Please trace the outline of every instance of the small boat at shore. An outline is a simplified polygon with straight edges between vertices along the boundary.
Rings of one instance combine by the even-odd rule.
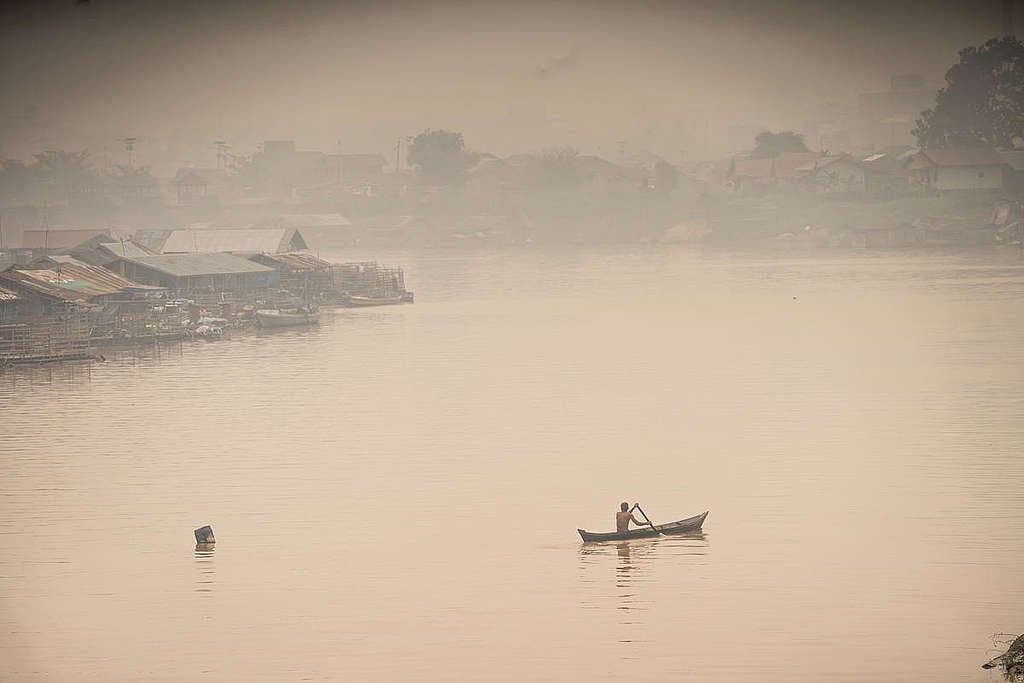
[[[312,309],[305,309],[301,308],[292,310],[272,309],[259,309],[254,312],[260,326],[266,328],[274,328],[311,325],[319,323],[319,311]]]
[[[374,306],[395,305],[410,302],[412,301],[412,293],[404,293],[390,296],[366,296],[343,294],[339,301],[341,305],[348,307],[367,307]]]
[[[623,532],[596,533],[578,529],[577,530],[584,542],[594,542],[624,540],[636,538],[644,538],[665,535],[680,534],[699,531],[709,511],[689,518],[650,527],[643,527]]]

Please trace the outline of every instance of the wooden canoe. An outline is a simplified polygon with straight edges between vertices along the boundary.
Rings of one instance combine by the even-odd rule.
[[[342,305],[348,307],[364,307],[402,304],[407,302],[406,297],[402,294],[396,294],[398,295],[373,297],[371,296],[346,295],[342,296],[341,301]]]
[[[654,526],[654,528],[648,527],[642,527],[624,532],[596,533],[578,529],[579,534],[584,542],[594,542],[624,540],[639,538],[653,537],[662,534],[668,535],[699,531],[709,512],[705,512],[699,515],[685,519]]]

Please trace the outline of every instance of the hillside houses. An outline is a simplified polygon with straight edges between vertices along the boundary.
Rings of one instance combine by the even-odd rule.
[[[1003,188],[1003,172],[1005,161],[995,150],[989,147],[960,148],[951,147],[919,150],[908,158],[904,166],[910,173],[911,177],[919,186],[939,191],[961,191],[998,190]]]

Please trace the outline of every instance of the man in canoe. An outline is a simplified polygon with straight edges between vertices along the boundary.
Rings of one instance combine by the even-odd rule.
[[[623,501],[620,506],[620,511],[616,513],[616,528],[618,533],[622,533],[629,530],[629,523],[631,522],[637,526],[648,526],[645,522],[638,521],[633,515],[628,503]]]

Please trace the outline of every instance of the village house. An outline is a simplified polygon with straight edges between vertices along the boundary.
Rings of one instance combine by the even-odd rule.
[[[230,177],[226,170],[217,168],[179,168],[170,184],[174,188],[176,200],[179,205],[199,205],[226,199],[232,192]]]
[[[815,194],[823,196],[846,196],[863,194],[865,190],[865,172],[861,164],[848,155],[839,155],[817,158],[810,164],[800,167],[797,171],[801,173],[806,173],[808,181]]]
[[[87,304],[101,305],[112,301],[145,299],[162,296],[164,288],[139,284],[105,268],[80,262],[71,257],[53,255],[28,266],[16,266],[0,273],[0,286],[15,293],[21,301],[18,308],[19,316],[43,316],[56,314],[66,309],[68,305]]]
[[[298,189],[322,186],[340,182],[340,170],[337,159],[322,152],[297,150],[294,140],[273,140],[262,143],[262,151],[254,154],[248,167],[239,174],[251,184],[250,189],[282,199],[288,199],[294,196]]]
[[[105,266],[122,257],[153,255],[152,251],[130,239],[125,239],[114,242],[103,242],[93,245],[86,243],[71,250],[71,256],[82,262],[98,266]]]
[[[726,176],[726,188],[739,192],[757,192],[776,187],[794,187],[806,178],[806,169],[822,156],[813,152],[791,152],[768,158],[735,157]]]
[[[17,303],[20,299],[16,293],[0,286],[0,324],[6,324],[15,322],[17,318]]]
[[[966,148],[951,147],[946,148],[922,149],[908,158],[905,166],[914,181],[920,186],[939,191],[980,191],[1001,189],[1003,185],[1003,171],[1005,162],[996,151],[988,147]]]
[[[913,149],[896,147],[881,151],[867,156],[860,160],[860,165],[864,173],[865,194],[875,198],[892,198],[906,193],[909,188],[909,175],[904,165],[906,154]]]
[[[331,263],[309,253],[268,254],[262,253],[249,256],[249,260],[279,270],[279,283],[281,287],[295,294],[315,295],[334,288],[334,281]]]
[[[123,258],[119,259],[109,266],[124,276],[138,282],[163,287],[177,293],[186,293],[200,291],[215,293],[220,292],[249,292],[279,286],[280,274],[276,269],[235,255],[224,253],[190,253],[186,254],[168,254]]]
[[[1019,200],[1024,200],[1024,149],[1015,149],[1011,150],[995,150],[1004,163],[1004,181],[1003,185],[1004,189],[1008,195]]]
[[[348,188],[372,188],[380,185],[384,174],[383,170],[386,164],[384,157],[378,153],[372,154],[339,154],[342,183]]]

